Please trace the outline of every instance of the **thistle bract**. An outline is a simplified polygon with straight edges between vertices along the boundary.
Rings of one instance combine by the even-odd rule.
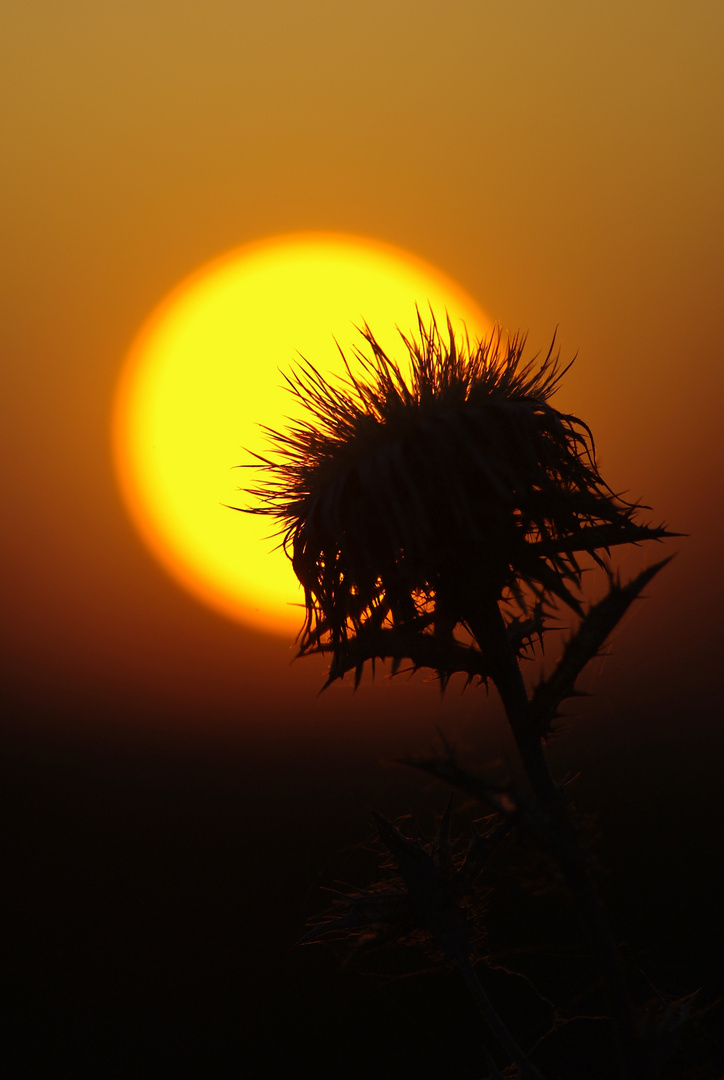
[[[485,659],[475,635],[476,613],[482,606],[505,601],[510,636],[519,650],[542,622],[530,614],[559,599],[579,612],[580,553],[595,557],[612,545],[667,535],[664,530],[636,523],[637,506],[616,496],[598,474],[590,428],[574,416],[557,411],[549,402],[563,374],[553,344],[543,360],[523,362],[525,336],[505,337],[499,330],[473,346],[467,337],[458,342],[449,319],[445,333],[418,315],[418,336],[400,334],[406,367],[383,351],[368,325],[362,329],[363,347],[354,349],[355,370],[345,357],[347,377],[332,385],[306,359],[287,378],[291,391],[309,412],[283,432],[266,429],[274,452],[260,461],[266,480],[253,494],[263,501],[254,511],[276,519],[282,542],[304,591],[306,614],[299,651],[333,653],[331,679],[380,655],[436,668],[444,678],[456,669],[485,676]],[[458,626],[469,632],[472,648],[453,636]]]

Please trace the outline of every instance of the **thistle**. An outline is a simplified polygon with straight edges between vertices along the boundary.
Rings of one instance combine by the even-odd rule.
[[[288,378],[288,386],[310,415],[282,432],[266,429],[276,455],[259,459],[265,484],[252,492],[263,503],[251,512],[271,516],[304,591],[306,616],[300,636],[300,653],[331,652],[330,681],[354,667],[358,680],[365,661],[385,656],[435,668],[444,682],[455,670],[484,677],[494,674],[485,614],[500,603],[514,652],[519,656],[543,627],[545,607],[559,600],[580,615],[581,554],[598,560],[611,546],[664,536],[666,531],[637,522],[639,506],[616,496],[599,476],[590,429],[574,416],[557,411],[548,403],[563,375],[553,344],[542,363],[523,362],[524,336],[505,339],[499,330],[473,347],[468,339],[458,345],[449,319],[445,338],[433,318],[427,326],[418,312],[419,339],[400,334],[409,362],[409,374],[385,353],[366,324],[361,334],[370,352],[354,349],[359,375],[344,357],[348,379],[333,386],[306,360]]]
[[[388,856],[383,865],[389,879],[363,891],[348,891],[337,896],[334,910],[314,923],[298,944],[309,944],[325,939],[350,941],[358,948],[368,948],[395,941],[426,946],[438,952],[445,961],[457,965],[489,1030],[506,1050],[516,1065],[521,1080],[542,1080],[541,1075],[510,1033],[488,998],[471,961],[473,932],[478,937],[481,930],[472,916],[481,905],[481,892],[478,880],[501,838],[508,832],[509,822],[489,826],[484,836],[473,830],[473,839],[462,853],[453,848],[450,835],[450,803],[448,805],[434,842],[426,845],[405,835],[392,823],[379,814],[374,815],[379,839]]]
[[[558,864],[585,921],[608,991],[610,1012],[617,1035],[622,1078],[649,1075],[614,944],[562,791],[552,780],[543,750],[562,701],[576,693],[577,677],[666,559],[623,586],[611,576],[608,596],[584,613],[579,592],[586,558],[602,566],[611,547],[672,536],[664,527],[640,522],[642,506],[614,493],[599,474],[591,429],[576,416],[556,410],[549,402],[565,373],[553,343],[542,361],[524,361],[525,336],[504,337],[499,329],[483,342],[457,341],[449,318],[445,335],[432,317],[427,325],[418,312],[418,337],[401,334],[407,368],[385,353],[365,323],[362,347],[354,349],[355,371],[343,354],[347,378],[332,385],[305,359],[286,380],[308,415],[282,432],[266,429],[274,452],[258,459],[265,480],[253,493],[262,504],[249,512],[270,516],[305,593],[305,615],[299,653],[331,653],[330,682],[353,669],[357,683],[366,663],[380,658],[434,669],[444,685],[454,672],[493,683],[500,694],[533,796],[519,820]],[[546,629],[554,607],[562,604],[576,614],[579,624],[554,671],[528,696],[519,661]],[[486,802],[491,786],[445,757],[408,762]],[[421,887],[439,898],[440,881],[430,872]],[[424,910],[422,892],[415,903]]]

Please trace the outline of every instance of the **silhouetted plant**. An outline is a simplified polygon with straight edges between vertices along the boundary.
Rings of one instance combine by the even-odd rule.
[[[274,451],[258,460],[264,476],[255,512],[272,518],[304,591],[306,615],[300,635],[300,654],[325,653],[332,657],[328,683],[354,669],[356,686],[366,663],[380,659],[434,669],[444,686],[454,673],[493,684],[500,694],[534,797],[517,796],[515,816],[558,864],[586,922],[608,990],[624,1078],[649,1076],[647,1058],[622,978],[617,953],[562,791],[551,779],[543,749],[562,701],[576,693],[577,677],[666,559],[623,586],[609,574],[609,594],[585,613],[580,600],[582,557],[604,565],[610,547],[671,536],[664,527],[640,522],[641,506],[613,493],[598,471],[591,431],[578,417],[557,411],[549,402],[563,374],[553,345],[541,363],[523,361],[525,337],[504,338],[499,329],[487,341],[458,343],[449,320],[446,334],[418,315],[418,337],[401,335],[410,372],[385,353],[367,325],[361,332],[368,351],[354,349],[357,371],[345,359],[347,378],[331,384],[306,360],[287,378],[291,391],[309,413],[282,432],[266,429]],[[518,663],[545,631],[557,604],[564,604],[578,616],[578,626],[553,672],[528,695]],[[411,881],[407,881],[408,914],[416,913],[434,937],[441,934],[422,909],[452,885],[455,874],[442,881],[440,863],[413,851],[394,826],[377,824],[405,880],[402,862],[426,868],[411,909]],[[483,778],[463,769],[450,754],[408,762],[495,807],[495,789]],[[539,1075],[512,1041],[506,1044],[522,1075]],[[459,937],[455,958],[473,989]],[[357,913],[370,901],[360,894]],[[334,918],[317,932],[334,930]]]
[[[379,814],[374,814],[379,838],[388,856],[382,867],[388,871],[386,880],[362,891],[348,891],[338,896],[333,910],[314,924],[298,944],[306,944],[324,939],[342,939],[360,949],[388,943],[417,944],[433,949],[446,961],[457,965],[487,1025],[518,1067],[520,1077],[526,1080],[542,1080],[539,1072],[512,1036],[496,1011],[476,974],[471,958],[473,954],[473,936],[480,936],[480,912],[483,908],[485,893],[481,893],[479,879],[496,847],[496,843],[508,831],[509,821],[489,825],[484,835],[474,831],[472,841],[462,850],[455,850],[450,834],[450,808],[449,804],[434,841],[428,844],[407,837],[392,823]],[[495,803],[504,803],[503,792],[494,795]]]

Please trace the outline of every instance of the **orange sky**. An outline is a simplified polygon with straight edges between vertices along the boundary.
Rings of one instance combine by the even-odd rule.
[[[667,547],[680,552],[618,635],[615,656],[596,670],[594,714],[602,724],[625,708],[650,733],[663,717],[670,736],[702,737],[718,713],[717,663],[723,576],[720,561],[722,269],[724,162],[722,43],[724,8],[713,2],[487,3],[386,0],[242,3],[38,2],[6,12],[2,41],[4,80],[3,311],[4,675],[14,723],[282,728],[295,701],[295,723],[313,728],[320,720],[362,732],[370,711],[407,710],[402,728],[428,732],[439,717],[464,725],[480,706],[469,696],[440,701],[426,684],[369,687],[355,698],[343,688],[316,699],[322,668],[310,661],[290,666],[290,643],[245,631],[185,596],[148,555],[123,509],[112,471],[109,430],[112,395],[125,352],[143,320],[166,292],[202,263],[242,243],[286,232],[330,229],[386,241],[429,261],[454,278],[504,327],[529,329],[532,350],[545,347],[557,325],[563,356],[580,355],[557,402],[592,425],[605,479],[654,507],[652,516],[691,536]],[[658,548],[628,555],[627,574],[662,554]]]

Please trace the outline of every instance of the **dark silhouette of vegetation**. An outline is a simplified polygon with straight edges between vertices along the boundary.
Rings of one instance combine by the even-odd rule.
[[[262,501],[252,512],[271,517],[305,594],[306,615],[299,641],[301,655],[324,653],[332,657],[327,685],[353,670],[356,686],[367,662],[391,660],[393,670],[431,668],[444,686],[458,672],[470,683],[493,683],[502,701],[529,785],[499,784],[461,764],[452,750],[404,763],[439,779],[478,802],[489,817],[462,849],[451,841],[449,812],[444,815],[437,836],[426,844],[377,815],[379,839],[387,858],[387,878],[368,890],[346,891],[301,941],[342,938],[366,946],[388,941],[425,940],[445,962],[457,965],[512,1072],[488,1058],[489,1075],[541,1079],[535,1047],[523,1050],[492,1004],[476,972],[474,947],[489,861],[514,832],[539,853],[578,904],[605,988],[619,1078],[634,1080],[657,1076],[682,1020],[692,1011],[689,998],[646,1013],[634,1006],[566,791],[551,776],[544,750],[563,701],[577,694],[577,679],[633,603],[668,560],[659,561],[623,585],[607,567],[610,548],[676,535],[640,519],[644,507],[612,492],[599,474],[591,431],[579,418],[558,411],[549,403],[564,373],[553,345],[541,363],[523,361],[525,338],[500,333],[475,344],[418,316],[418,337],[401,335],[409,372],[384,352],[366,325],[346,378],[332,385],[306,360],[287,378],[291,390],[308,414],[284,431],[267,430],[273,450],[258,461],[264,480],[252,493]],[[524,684],[519,662],[532,653],[562,605],[578,622],[554,670],[530,692]],[[588,559],[607,570],[610,583],[606,596],[585,611],[581,597],[582,573]]]

